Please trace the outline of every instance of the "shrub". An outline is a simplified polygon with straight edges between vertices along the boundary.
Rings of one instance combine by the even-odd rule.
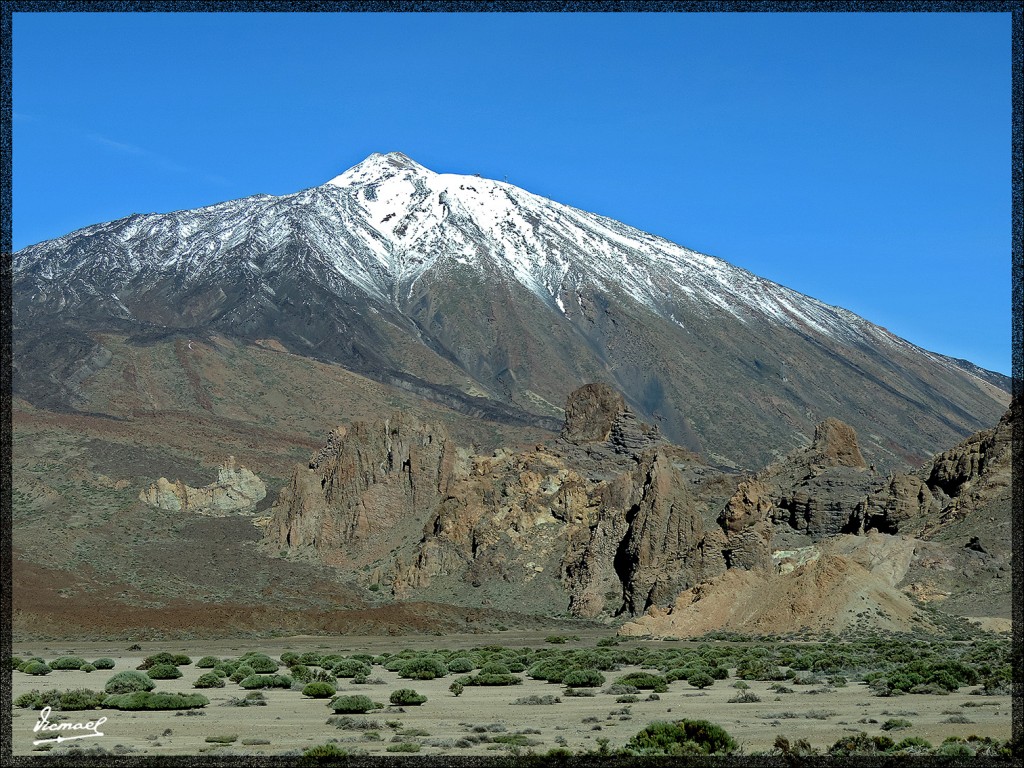
[[[255,706],[266,706],[268,703],[264,695],[260,690],[248,692],[242,699],[232,697],[225,705],[228,706],[244,707]]]
[[[894,730],[900,730],[910,728],[912,727],[912,723],[908,720],[901,718],[892,718],[885,721],[880,727],[880,729],[885,731]]]
[[[603,692],[610,695],[625,695],[637,693],[639,690],[635,685],[627,685],[616,683],[607,687]]]
[[[453,693],[454,696],[458,697],[463,693],[464,689],[464,685],[458,681],[454,681],[449,687],[449,691]]]
[[[205,737],[205,743],[228,744],[235,742],[238,738],[237,733],[232,735],[218,735]]]
[[[337,713],[344,714],[364,713],[370,710],[379,708],[381,706],[374,702],[368,697],[364,695],[353,695],[351,696],[339,696],[331,700],[327,705]]]
[[[714,681],[711,675],[704,672],[697,672],[690,675],[687,679],[688,684],[699,689],[702,689],[713,685]]]
[[[193,685],[194,688],[221,688],[225,687],[225,680],[214,672],[208,672],[201,675],[200,676]]]
[[[667,692],[667,681],[662,677],[655,674],[644,672],[634,672],[621,677],[615,682],[619,685],[629,685],[639,689],[649,689],[659,693]]]
[[[80,668],[82,672],[89,673],[96,671],[96,667],[92,664],[87,664]]]
[[[414,753],[419,752],[421,748],[418,743],[410,742],[403,742],[399,743],[391,744],[386,748],[386,752],[397,753]]]
[[[736,695],[728,699],[728,703],[756,703],[761,701],[760,697],[752,691],[747,690],[743,690]]]
[[[389,699],[392,704],[398,706],[417,706],[423,703],[427,700],[426,696],[419,694],[413,689],[404,688],[393,691],[390,695]]]
[[[307,764],[311,764],[323,760],[325,761],[331,758],[343,757],[347,757],[349,753],[345,750],[332,743],[307,748],[302,754],[302,763]]]
[[[126,694],[141,691],[151,691],[155,686],[153,680],[147,675],[137,671],[128,670],[117,673],[107,681],[104,689],[107,694]]]
[[[424,656],[412,659],[406,662],[397,670],[400,677],[414,679],[428,680],[447,675],[449,670],[443,662],[433,657]]]
[[[511,674],[485,674],[482,670],[480,674],[462,678],[457,681],[464,685],[477,686],[495,686],[516,685],[522,683],[522,678]]]
[[[12,702],[16,707],[39,709],[49,706],[54,710],[62,710],[69,711],[94,709],[102,706],[107,694],[87,689],[74,689],[65,691],[51,690],[42,693],[37,690],[33,690],[18,697]]]
[[[14,671],[19,669],[19,667],[25,663],[25,660],[19,657],[15,656],[10,656],[7,666],[7,669]]]
[[[176,666],[168,664],[159,664],[153,666],[147,670],[147,675],[154,680],[163,680],[174,679],[182,677],[182,673]]]
[[[39,676],[51,674],[51,668],[44,662],[34,660],[30,660],[21,666],[21,671],[27,674]]]
[[[344,659],[335,664],[330,671],[338,678],[350,678],[358,676],[365,676],[371,673],[371,667],[359,660],[353,659]]]
[[[856,735],[844,737],[835,742],[828,750],[829,754],[837,755],[846,754],[869,754],[889,751],[894,745],[893,739],[882,735],[872,737],[863,731]]]
[[[450,673],[462,674],[471,672],[477,667],[470,658],[464,656],[462,657],[456,657],[449,660],[446,665]]]
[[[241,664],[232,671],[229,679],[233,682],[239,683],[244,679],[255,674],[255,670],[247,664]]]
[[[131,693],[117,694],[106,696],[103,706],[107,708],[132,711],[137,710],[171,710],[200,708],[208,704],[209,700],[200,694],[181,694],[161,692],[141,691]]]
[[[240,661],[249,667],[256,673],[275,673],[279,666],[277,662],[264,654],[258,653],[244,654]]]
[[[336,688],[329,683],[316,681],[306,684],[302,690],[302,695],[314,698],[329,698],[336,693]]]
[[[167,652],[161,652],[156,654],[146,657],[140,665],[135,669],[142,670],[147,670],[157,665],[164,664],[175,665],[175,655]]]
[[[684,719],[673,723],[661,721],[653,722],[634,736],[626,745],[626,749],[635,754],[646,755],[695,755],[728,754],[738,750],[738,745],[722,727],[704,720],[688,720]]]
[[[240,681],[239,685],[244,689],[249,690],[273,688],[291,688],[293,682],[292,678],[286,675],[251,675]]]
[[[285,651],[279,656],[280,662],[290,667],[300,662],[300,655],[292,651]]]
[[[193,662],[190,657],[184,654],[175,654],[173,657],[173,664],[177,666],[189,665]]]
[[[218,658],[208,655],[207,655],[200,658],[194,665],[198,668],[215,668],[220,661]]]
[[[560,697],[548,694],[543,696],[533,695],[519,698],[510,703],[514,705],[552,705],[561,702]]]
[[[931,753],[932,747],[931,743],[921,737],[912,736],[903,739],[893,747],[893,751],[898,752],[907,752],[923,754]]]
[[[591,669],[569,671],[562,679],[562,683],[570,688],[585,687],[597,687],[605,684],[605,677],[599,671]]]
[[[56,659],[48,665],[53,670],[79,670],[88,663],[84,658],[73,656],[64,656]]]

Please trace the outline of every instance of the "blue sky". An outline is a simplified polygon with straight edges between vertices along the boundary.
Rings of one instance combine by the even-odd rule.
[[[529,191],[625,222],[862,315],[918,345],[1009,374],[1011,365],[1010,250],[1011,55],[1009,14],[227,14],[17,14],[13,26],[13,243],[15,250],[90,224],[134,214],[191,208],[257,193],[283,194],[323,183],[373,152],[402,151],[432,170],[503,178]]]

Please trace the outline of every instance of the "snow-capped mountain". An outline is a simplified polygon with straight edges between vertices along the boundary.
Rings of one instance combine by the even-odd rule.
[[[856,315],[619,222],[539,197],[512,185],[474,176],[434,173],[400,153],[376,154],[322,185],[284,196],[259,195],[190,211],[141,215],[92,226],[22,250],[14,255],[15,327],[40,329],[61,321],[89,329],[206,328],[249,338],[275,338],[294,352],[329,359],[379,378],[416,383],[428,395],[456,400],[482,397],[539,417],[555,417],[566,392],[589,380],[605,380],[624,390],[641,415],[657,420],[670,437],[697,450],[708,444],[727,447],[721,461],[753,464],[800,443],[821,417],[837,416],[856,426],[881,460],[922,456],[997,420],[1007,401],[997,376],[918,348]]]

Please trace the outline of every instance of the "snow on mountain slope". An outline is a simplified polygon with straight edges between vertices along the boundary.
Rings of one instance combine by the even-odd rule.
[[[24,249],[14,255],[14,313],[21,374],[25,389],[44,393],[53,380],[79,368],[78,352],[57,365],[52,353],[77,333],[74,349],[86,350],[90,331],[121,330],[169,333],[176,329],[214,330],[248,339],[273,338],[293,352],[332,361],[388,382],[399,381],[424,395],[478,410],[481,402],[556,422],[567,390],[591,381],[606,381],[620,389],[642,417],[658,421],[667,437],[694,450],[720,445],[724,459],[755,466],[800,444],[819,420],[833,415],[855,426],[881,460],[912,462],[995,421],[1006,408],[1006,384],[998,375],[918,348],[868,321],[738,268],[610,219],[542,198],[512,185],[470,175],[436,174],[399,153],[376,154],[320,186],[281,196],[259,195],[188,211],[130,216]]]
[[[175,273],[187,282],[235,270],[258,276],[290,264],[280,262],[281,247],[292,239],[304,244],[311,256],[306,266],[328,284],[347,283],[382,301],[396,301],[401,290],[408,296],[417,280],[429,270],[447,271],[454,264],[472,266],[487,258],[508,276],[564,314],[566,301],[580,302],[580,284],[587,278],[606,290],[617,286],[660,317],[675,321],[672,308],[679,300],[729,313],[742,322],[756,317],[853,341],[899,345],[900,339],[847,311],[810,298],[724,262],[607,218],[539,197],[507,183],[471,176],[434,173],[399,153],[373,155],[322,186],[279,197],[260,195],[189,211],[131,216],[111,223],[91,226],[18,252],[13,259],[15,276],[39,267],[39,277],[51,282],[102,274],[106,281],[126,283],[148,273]],[[237,264],[226,258],[242,248],[248,254]]]

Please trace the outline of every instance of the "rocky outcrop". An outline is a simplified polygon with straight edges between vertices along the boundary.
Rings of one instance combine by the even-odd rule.
[[[956,480],[958,505],[998,473],[996,435],[968,441],[918,474],[881,477],[864,463],[853,428],[830,418],[817,427],[812,444],[750,477],[721,471],[662,439],[657,430],[639,422],[618,393],[603,385],[588,385],[569,395],[562,437],[531,446],[478,455],[455,445],[443,427],[399,414],[375,423],[357,423],[336,429],[282,491],[265,532],[267,550],[286,550],[340,567],[366,586],[384,587],[395,597],[452,601],[538,613],[561,611],[588,618],[666,614],[694,602],[716,592],[708,584],[758,585],[788,574],[783,586],[790,604],[780,616],[818,604],[799,590],[832,583],[848,591],[872,564],[830,544],[840,538],[854,551],[863,537],[875,542],[864,552],[891,553],[886,535],[921,526],[943,505],[929,479],[935,471]],[[959,543],[960,558],[990,558],[988,543],[979,537]],[[889,579],[871,595],[890,604],[905,604],[891,594],[897,583]],[[903,556],[915,549],[900,545],[900,574],[912,568]],[[930,589],[927,577],[916,578],[917,589]]]
[[[570,394],[565,407],[565,421],[561,436],[574,443],[601,442],[608,440],[616,420],[625,410],[625,402],[621,394],[606,384],[594,383],[585,385]]]
[[[139,499],[150,506],[161,509],[213,516],[225,516],[231,514],[244,514],[253,512],[256,506],[266,495],[266,486],[260,478],[247,468],[236,466],[233,455],[219,470],[217,482],[201,488],[193,488],[178,480],[173,483],[162,477],[149,487],[140,492]]]
[[[422,423],[414,417],[398,413],[377,423],[354,423],[349,429],[339,428],[329,434],[325,447],[312,457],[307,467],[297,469],[274,505],[270,530],[277,546],[294,550],[312,548],[323,561],[337,565],[371,562],[408,536],[418,536],[424,520],[445,496],[455,470],[456,450],[443,425]]]
[[[314,553],[326,563],[364,569],[370,582],[385,585],[397,596],[444,582],[487,591],[494,584],[523,601],[556,599],[573,614],[589,617],[641,611],[654,602],[668,600],[701,576],[706,539],[700,501],[688,488],[685,470],[696,457],[664,442],[655,429],[639,423],[617,392],[604,385],[588,385],[569,395],[562,438],[521,451],[499,450],[490,456],[475,456],[453,445],[441,427],[398,416],[375,424],[357,424],[330,432],[326,444],[294,477],[278,498],[267,534],[273,547]]]

